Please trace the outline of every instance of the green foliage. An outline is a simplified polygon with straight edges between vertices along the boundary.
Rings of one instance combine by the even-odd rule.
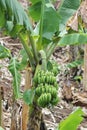
[[[72,0],[62,0],[61,3],[61,5],[59,9],[58,10],[59,13],[61,17],[61,22],[60,31],[62,28],[62,32],[65,27],[66,23],[70,17],[74,14],[80,5],[81,0],[73,0],[73,3]]]
[[[35,21],[39,21],[41,14],[41,2],[39,2],[29,7],[29,13],[31,16]]]
[[[13,29],[13,25],[14,26],[12,21],[7,21],[6,27],[9,32]]]
[[[24,27],[28,30],[31,30],[32,32],[32,27],[30,23],[29,17],[28,16],[21,5],[17,0],[0,0],[0,15],[1,13],[0,17],[1,15],[0,19],[0,23],[1,23],[0,26],[1,27],[7,27],[8,30],[11,34],[12,29],[15,28],[15,25],[20,25]],[[19,31],[17,30],[16,30],[15,32],[15,33],[19,33],[17,32],[16,31]],[[2,21],[2,24],[1,22]]]
[[[82,76],[78,76],[78,75],[73,78],[77,81],[81,81],[82,80]]]
[[[46,7],[45,10],[43,20],[43,37],[47,39],[52,40],[53,34],[57,31],[59,30],[59,26],[60,18],[55,9],[51,7]]]
[[[23,46],[28,56],[29,60],[31,66],[33,66],[34,63],[35,63],[35,59],[34,58],[35,58],[35,53],[37,55],[36,51],[35,44],[31,36],[29,36],[30,34],[29,32],[24,32],[23,30],[20,34],[19,37],[21,39]],[[31,39],[31,41],[29,41]],[[33,43],[31,41],[33,41]],[[33,47],[31,47],[32,45]],[[31,38],[29,39],[29,38]],[[31,43],[30,43],[31,42]]]
[[[87,42],[87,34],[81,33],[82,34],[78,33],[74,33],[72,34],[64,35],[60,40],[59,39],[58,46],[64,46],[69,45],[73,45],[86,44]]]
[[[83,60],[81,59],[79,60],[77,60],[67,64],[68,69],[69,68],[73,68],[79,66],[77,65],[82,65],[83,64]]]
[[[38,47],[39,45],[41,50],[41,48],[45,48],[50,45],[48,43],[52,41],[55,35],[56,31],[58,35],[59,31],[60,21],[60,17],[56,10],[54,9],[52,3],[51,5],[49,1],[33,0],[31,0],[32,4],[32,6],[30,8],[30,13],[36,21],[40,21],[41,24],[39,24],[38,32],[37,36],[38,36],[40,40],[37,42],[38,44],[36,49],[40,48]],[[28,30],[32,32],[32,27],[28,16],[20,4],[17,0],[5,0],[1,0],[0,3],[0,10],[2,13],[2,17],[0,17],[0,21],[4,19],[5,22],[4,27],[7,28],[7,29],[11,36],[14,36],[20,33],[20,31],[24,31],[26,32]],[[79,5],[79,0],[77,3],[76,1],[72,2],[70,1],[72,0],[65,0],[67,1],[63,1],[60,8],[59,7],[59,12],[61,16],[62,16],[61,12],[63,8],[67,8],[68,9],[73,8],[71,9],[76,10]],[[28,50],[27,54],[28,53],[30,56],[30,50],[31,49],[26,49],[28,45],[26,43],[26,47],[24,47],[26,51]],[[33,43],[30,44],[34,47]],[[44,7],[43,11],[42,11],[42,7]],[[7,14],[7,17],[5,17],[6,15],[4,14]],[[25,43],[22,45],[25,46]],[[31,58],[29,62],[30,62],[32,58]],[[33,40],[29,41],[32,42]],[[28,34],[31,35],[31,33]],[[68,16],[67,19],[69,18]],[[67,16],[66,14],[65,16]],[[42,19],[42,23],[41,21]],[[45,46],[44,44],[45,42]],[[42,16],[41,14],[42,13]],[[71,14],[72,16],[72,13]],[[24,30],[25,29],[27,30]]]
[[[23,98],[25,102],[27,105],[31,105],[33,102],[35,94],[35,90],[33,89],[28,89],[30,90],[26,90],[23,94]]]
[[[60,122],[58,130],[77,130],[78,125],[83,121],[83,119],[82,115],[84,114],[81,108],[76,109],[73,113],[72,113],[64,120]]]
[[[0,59],[6,58],[10,58],[11,56],[10,50],[0,44]]]
[[[42,0],[29,0],[33,3],[31,4],[35,4],[41,1]]]
[[[9,24],[8,22],[6,26],[8,33],[9,33],[11,37],[17,37],[18,34],[22,31],[23,27],[22,25],[13,25],[12,21],[10,26],[10,21]]]
[[[49,60],[47,63],[47,67],[48,71],[49,71],[53,72],[55,76],[57,76],[60,70],[58,63],[54,60]]]
[[[3,27],[4,27],[5,23],[5,15],[3,10],[1,8],[0,10],[0,28]]]
[[[16,60],[18,59],[13,57],[13,59],[11,53],[9,49],[1,45],[0,46],[0,59],[7,58],[11,58],[8,68],[11,73],[13,77],[13,89],[15,97],[16,98],[17,98],[21,97],[20,92],[20,86],[21,76],[19,70],[23,70],[27,64],[27,60],[26,62],[27,59],[24,59],[28,56],[27,55],[24,50],[24,52],[21,52],[22,56],[23,56],[21,62],[20,62]]]
[[[51,62],[49,60],[47,63],[47,67],[48,71],[51,71],[53,68],[53,66]]]
[[[22,70],[27,66],[28,62],[28,56],[25,50],[23,48],[20,52],[20,54],[22,57],[20,64],[20,68],[18,69]]]
[[[52,7],[54,6],[48,3],[48,5],[46,2],[44,3],[39,0],[39,2],[35,2],[34,5],[32,5],[29,9],[29,13],[31,16],[35,21],[39,21],[39,19],[41,23],[41,20],[40,18],[43,17],[43,21],[42,22],[44,24],[39,26],[43,26],[42,29],[42,37],[45,38],[45,40],[45,42],[47,38],[48,40],[52,40],[53,34],[57,31],[59,30],[59,26],[60,18],[58,14],[54,8]],[[44,6],[44,10],[43,14],[41,14],[41,10],[42,4],[46,4]],[[43,40],[44,42],[44,38]],[[41,31],[40,32],[41,34]]]
[[[21,76],[18,70],[20,69],[20,65],[16,58],[12,58],[8,67],[8,68],[11,73],[13,77],[13,92],[16,98],[19,98],[21,96],[20,93],[20,88]]]
[[[19,63],[16,58],[11,58],[9,69],[13,77],[13,88],[14,94],[16,97],[17,99],[20,95],[20,86],[21,76],[19,72],[19,70],[24,69],[27,64],[27,59],[28,59],[34,73],[35,68],[41,59],[42,57],[39,58],[38,53],[39,53],[38,50],[44,49],[42,50],[46,51],[45,49],[48,47],[49,52],[50,52],[46,60],[48,60],[48,58],[52,53],[56,45],[60,46],[69,45],[84,44],[87,42],[87,38],[86,34],[76,34],[66,35],[62,38],[59,40],[59,27],[61,33],[61,25],[63,25],[64,25],[64,28],[67,21],[70,17],[76,11],[80,4],[80,0],[72,0],[63,0],[59,9],[58,8],[58,12],[54,9],[52,4],[50,4],[49,0],[30,0],[32,3],[31,7],[29,8],[30,14],[34,20],[34,21],[38,22],[38,32],[36,35],[38,36],[38,40],[36,42],[33,36],[32,38],[33,32],[32,26],[31,24],[28,16],[22,7],[20,3],[16,0],[0,0],[0,28],[5,28],[11,36],[19,36],[22,42],[22,44],[26,52],[22,52],[22,61]],[[47,85],[48,84],[50,84],[55,86],[57,87],[58,86],[56,80],[51,78],[53,77],[51,76],[50,76],[46,78],[45,77]],[[30,91],[24,94],[24,97],[26,101],[28,104],[32,103],[33,98],[32,100],[29,96],[29,103],[28,100],[28,95],[29,95],[32,95]],[[1,57],[9,57],[6,49],[6,53],[5,55],[1,55]],[[41,76],[39,80],[38,78],[38,83],[41,82],[43,83],[45,80],[41,79]],[[50,41],[52,43],[50,48],[47,46],[49,46]],[[56,39],[60,42],[57,43],[55,39]],[[60,23],[60,15],[61,17],[61,24]],[[54,103],[56,102],[52,99]],[[54,85],[54,81],[56,84]],[[4,52],[0,53],[3,54],[3,53]],[[45,46],[44,44],[45,42]],[[28,58],[27,56],[28,54]]]

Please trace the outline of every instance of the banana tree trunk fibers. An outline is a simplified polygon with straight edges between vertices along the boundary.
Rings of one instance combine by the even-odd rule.
[[[13,97],[12,109],[11,114],[11,126],[10,130],[18,130],[17,119],[17,111],[18,109],[17,102],[14,98],[14,95]]]
[[[28,126],[27,130],[47,130],[47,129],[44,122],[42,113],[42,109],[37,106],[38,105],[33,105],[33,108],[29,108],[31,109],[29,115],[29,119]]]
[[[1,86],[0,88],[0,126],[2,126],[2,97],[1,90]]]
[[[87,44],[85,44],[84,51],[84,75],[83,79],[84,89],[87,90]]]
[[[22,130],[27,130],[28,119],[29,107],[29,106],[24,103],[23,105],[22,112]],[[25,90],[32,88],[31,87],[31,76],[32,76],[30,68],[27,68],[26,71],[25,84]]]
[[[2,105],[2,101],[4,98],[4,91],[2,86],[0,86],[0,125],[4,130],[5,128],[3,120],[3,114]]]

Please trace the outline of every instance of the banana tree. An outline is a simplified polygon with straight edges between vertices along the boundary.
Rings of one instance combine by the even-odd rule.
[[[29,115],[28,128],[25,129],[32,130],[39,130],[46,129],[43,119],[42,110],[43,106],[49,108],[56,105],[58,102],[58,98],[57,94],[58,86],[56,79],[56,76],[58,72],[58,69],[53,61],[50,61],[50,58],[56,46],[68,45],[70,43],[86,43],[87,39],[87,35],[85,34],[77,34],[77,33],[70,35],[68,35],[65,29],[65,25],[70,16],[73,15],[76,10],[79,6],[80,5],[80,1],[79,0],[75,1],[67,0],[62,0],[59,9],[56,11],[54,7],[51,2],[52,1],[46,0],[30,0],[31,4],[31,5],[27,11],[30,14],[26,14],[26,13],[20,3],[16,0],[0,0],[0,25],[1,31],[3,31],[8,35],[12,37],[19,37],[24,49],[21,53],[23,57],[21,62],[18,62],[18,59],[14,57],[13,58],[11,54],[5,47],[6,51],[5,52],[7,57],[10,57],[10,62],[9,67],[8,67],[13,77],[13,97],[14,102],[15,102],[17,98],[23,98],[25,102],[29,105]],[[19,89],[21,79],[20,70],[24,69],[25,67],[26,65],[27,67],[27,73],[26,86],[29,85],[29,89],[23,93],[23,96],[20,92],[20,87]],[[16,129],[18,128],[13,126],[11,129],[18,130]],[[31,23],[30,18],[34,20],[33,24]],[[31,82],[28,82],[27,78],[31,78],[28,80]],[[66,15],[63,14],[65,13]]]
[[[17,98],[21,98],[22,96],[19,88],[20,84],[21,76],[19,72],[21,68],[23,69],[25,65],[23,64],[22,63],[26,62],[26,67],[27,65],[29,66],[27,70],[28,70],[30,66],[32,73],[32,77],[35,77],[30,86],[32,87],[32,88],[25,92],[23,97],[24,99],[30,107],[28,129],[37,129],[39,130],[41,126],[42,128],[43,123],[43,119],[41,111],[42,107],[50,107],[50,105],[55,104],[58,102],[57,91],[57,83],[54,74],[49,72],[47,69],[47,63],[49,58],[51,54],[51,50],[50,52],[49,50],[48,57],[46,53],[48,51],[50,47],[52,51],[55,46],[56,45],[52,46],[52,38],[54,33],[58,30],[59,22],[59,17],[56,11],[52,6],[50,3],[50,6],[46,5],[49,2],[45,2],[45,0],[41,1],[31,1],[32,3],[32,7],[28,10],[32,10],[32,8],[36,9],[37,5],[41,8],[38,8],[40,13],[38,18],[38,14],[37,15],[34,13],[38,13],[38,11],[33,10],[34,11],[28,11],[37,16],[35,21],[38,22],[36,29],[37,31],[38,29],[38,33],[35,33],[35,30],[33,29],[28,16],[25,12],[21,6],[18,1],[11,0],[5,1],[1,0],[0,3],[0,16],[1,14],[0,23],[1,31],[7,31],[5,32],[13,37],[19,37],[21,41],[24,48],[23,53],[24,56],[22,61],[20,66],[20,64],[15,57],[12,57],[11,52],[7,51],[4,50],[8,50],[2,46],[1,47],[1,51],[3,49],[2,56],[1,58],[9,57],[10,58],[10,62],[8,67],[13,77],[13,106],[15,106],[15,102]],[[44,92],[40,94],[41,95],[36,94],[36,88],[39,83],[39,86],[41,82],[42,84],[41,89],[44,84]],[[11,125],[11,130],[16,129],[17,129],[17,126],[14,126],[15,122],[15,118],[12,118],[12,121],[13,125]],[[50,19],[46,19],[48,15],[52,16],[50,15],[53,14],[53,19],[50,23]],[[40,81],[38,80],[40,79],[35,80],[37,77],[37,73],[42,75]],[[46,87],[45,80],[47,80],[48,85],[49,87],[47,91]],[[41,102],[41,100],[44,96],[47,101],[45,101]],[[52,83],[53,85],[55,81],[55,88],[53,88]],[[42,82],[42,77],[44,73],[44,79]],[[49,93],[52,93],[52,89],[54,93],[52,95]],[[47,23],[48,28],[45,28],[45,27]],[[52,97],[55,93],[56,97]],[[15,117],[14,113],[12,113],[13,117]],[[51,98],[53,98],[52,100],[53,103],[51,103]],[[52,24],[54,27],[51,28]],[[48,22],[46,23],[44,25],[44,22]],[[7,52],[6,54],[4,53],[3,52]],[[51,68],[53,68],[52,66],[51,64]],[[55,24],[54,26],[53,21]],[[47,45],[49,45],[50,42],[50,46]],[[50,76],[50,80],[49,77],[49,75]],[[15,109],[12,110],[15,111]],[[26,58],[25,60],[23,59]],[[47,74],[48,76],[45,75]],[[28,76],[27,79],[29,78]]]
[[[68,31],[71,33],[74,31],[74,32],[78,32],[73,35],[73,34],[69,34],[73,36],[73,37],[70,41],[69,37],[72,37],[70,36],[69,35],[64,37],[65,38],[61,40],[59,44],[64,45],[78,45],[78,46],[82,44],[82,43],[83,42],[84,45],[85,43],[84,48],[84,67],[83,82],[84,90],[86,90],[87,88],[87,59],[86,61],[87,57],[87,44],[86,44],[87,42],[85,41],[84,40],[87,40],[85,39],[83,40],[83,38],[82,37],[87,35],[87,24],[86,17],[87,19],[86,12],[87,0],[83,1],[82,0],[80,6],[74,15],[68,20],[67,25]],[[66,43],[66,44],[62,42],[64,41],[62,40],[66,40]],[[80,34],[84,36],[79,37]],[[78,34],[78,39],[77,37]],[[67,39],[69,40],[68,42]],[[75,35],[75,39],[74,37]],[[77,39],[79,40],[76,40]],[[82,40],[82,42],[81,41]]]

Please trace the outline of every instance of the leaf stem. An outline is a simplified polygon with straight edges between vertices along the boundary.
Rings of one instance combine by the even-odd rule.
[[[44,50],[40,50],[40,53],[39,51],[41,58],[42,62],[42,66],[41,66],[43,70],[45,70],[46,72],[47,68],[47,61],[45,60],[47,60],[45,51]]]
[[[20,32],[19,37],[25,50],[29,58],[30,65],[32,68],[33,69],[34,69],[34,65],[35,63],[33,55],[33,53],[32,53],[30,48],[29,47],[28,43],[26,43],[24,39],[22,34]]]
[[[33,53],[36,63],[38,63],[38,53],[36,47],[35,42],[33,38],[30,34],[30,31],[29,33],[29,37],[30,43],[32,47]]]
[[[40,37],[38,41],[39,45],[39,50],[43,48],[41,46],[42,42],[42,38],[43,28],[43,24],[44,12],[45,4],[45,0],[42,0],[41,11],[40,26],[39,33],[39,35]]]
[[[45,51],[48,53],[46,53],[47,59],[48,60],[54,51],[54,50],[57,45],[56,43],[52,43],[49,49],[50,50]]]
[[[55,48],[58,47],[58,43],[60,39],[60,37],[53,39],[53,42],[49,45],[48,46],[47,51],[46,49],[46,54],[47,60],[48,60],[54,51]]]

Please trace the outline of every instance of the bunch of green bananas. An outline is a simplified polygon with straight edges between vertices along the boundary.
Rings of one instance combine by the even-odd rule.
[[[36,94],[38,98],[37,101],[38,105],[44,108],[44,107],[48,107],[50,105],[56,105],[58,102],[58,98],[57,94],[58,86],[56,79],[56,78],[53,73],[53,72],[46,71],[46,72],[42,70],[41,70],[39,71],[38,71],[34,78],[34,84],[36,87]]]
[[[34,78],[34,82],[36,86],[39,84],[47,84],[45,83],[50,84],[51,84],[55,86],[56,88],[57,86],[57,84],[56,77],[55,77],[53,72],[46,71],[46,72],[42,70],[40,70],[40,72],[39,70]]]

